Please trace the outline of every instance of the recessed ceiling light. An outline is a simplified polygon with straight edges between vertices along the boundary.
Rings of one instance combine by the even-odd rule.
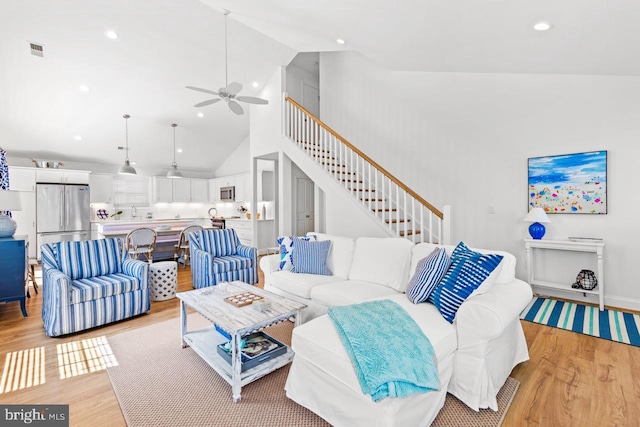
[[[252,85],[254,88],[258,88],[259,87],[259,83],[257,82],[253,82]]]
[[[552,28],[552,26],[550,23],[542,21],[543,22],[539,22],[534,25],[533,28],[538,31],[546,31]]]
[[[339,39],[336,39],[336,42],[339,44],[345,44],[345,40],[341,38],[337,38]]]
[[[79,135],[75,135],[73,138],[73,139],[78,141],[82,140],[82,137]]]
[[[176,150],[178,153],[182,153],[184,151],[182,149],[178,149]]]
[[[200,112],[199,113],[198,111],[197,116],[201,118],[204,117],[204,113]]]
[[[90,88],[85,84],[83,84],[79,86],[78,89],[83,92],[89,92],[90,90]]]
[[[137,163],[135,162],[131,162],[131,165],[137,165]]]
[[[118,38],[118,34],[114,31],[113,30],[109,30],[105,32],[106,37],[110,39],[114,40]]]

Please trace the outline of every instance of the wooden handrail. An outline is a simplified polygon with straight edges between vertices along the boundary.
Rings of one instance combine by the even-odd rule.
[[[285,100],[296,106],[296,107],[304,112],[319,125],[355,152],[401,188],[441,219],[443,219],[444,216],[442,212],[429,203],[381,166],[365,154],[320,120],[290,97],[286,97]]]

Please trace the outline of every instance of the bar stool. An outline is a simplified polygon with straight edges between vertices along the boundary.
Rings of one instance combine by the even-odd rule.
[[[197,225],[193,225],[183,229],[180,233],[178,243],[174,247],[174,261],[177,262],[181,255],[183,258],[183,267],[185,269],[190,257],[189,246],[189,234],[195,232],[203,230],[203,227]]]
[[[157,234],[155,230],[143,227],[131,231],[127,234],[125,244],[125,249],[132,259],[139,259],[139,255],[144,255],[149,263],[152,264],[152,254],[155,248]]]

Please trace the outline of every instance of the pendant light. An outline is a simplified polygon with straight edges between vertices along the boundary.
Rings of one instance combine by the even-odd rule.
[[[173,162],[171,166],[172,168],[167,174],[167,178],[183,178],[183,176],[181,172],[177,170],[177,165],[175,156],[176,150],[175,139],[175,135],[177,124],[170,124],[173,128]]]
[[[130,115],[126,114],[122,116],[125,120],[126,134],[125,157],[124,165],[119,168],[118,174],[127,175],[136,175],[137,173],[135,169],[131,165],[128,156],[128,120],[130,117]]]

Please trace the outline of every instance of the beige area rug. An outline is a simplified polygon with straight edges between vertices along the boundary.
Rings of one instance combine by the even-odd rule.
[[[127,423],[130,427],[193,426],[239,426],[328,426],[324,420],[286,397],[284,387],[289,367],[284,367],[242,388],[242,400],[236,404],[232,403],[231,386],[226,382],[190,348],[181,349],[179,318],[120,334],[108,339],[119,366],[108,368],[109,377]],[[484,410],[479,413],[473,411],[448,394],[445,406],[433,425],[450,427],[461,426],[499,426],[520,383],[510,377],[498,396],[499,411]],[[291,322],[285,322],[266,330],[277,339],[289,344],[292,327]],[[207,325],[207,321],[197,314],[189,314],[189,330]]]

